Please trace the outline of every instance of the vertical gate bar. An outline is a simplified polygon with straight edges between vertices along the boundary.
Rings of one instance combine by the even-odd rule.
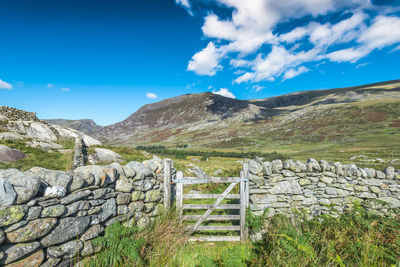
[[[179,182],[177,182],[176,185],[176,208],[180,216],[181,215],[182,217],[183,211],[183,183]],[[182,171],[178,171],[176,177],[178,181],[183,179],[183,175]]]
[[[240,237],[241,241],[244,241],[245,239],[245,216],[246,206],[245,187],[243,171],[241,171],[240,174],[241,181],[240,182]]]
[[[249,167],[248,163],[244,163],[243,166],[243,177],[245,181],[244,182],[244,188],[245,210],[245,212],[248,207],[249,209]],[[248,240],[249,236],[249,233],[247,225],[245,225],[244,228],[244,240]]]
[[[164,202],[164,206],[166,210],[169,210],[171,206],[171,170],[172,160],[170,159],[164,159]]]

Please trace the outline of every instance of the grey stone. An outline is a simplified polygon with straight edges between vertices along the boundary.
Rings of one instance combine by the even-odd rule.
[[[72,215],[78,211],[83,210],[85,206],[85,202],[81,200],[81,201],[74,202],[71,204],[67,206],[67,211],[65,215],[65,217],[71,216]]]
[[[0,178],[4,179],[4,180],[9,182],[12,186],[17,195],[16,201],[13,201],[17,204],[22,204],[27,202],[36,196],[40,188],[40,179],[33,175],[29,175],[22,172],[16,169],[8,169],[4,170],[0,170]]]
[[[132,161],[128,163],[123,167],[125,172],[126,173],[129,168],[133,169],[136,173],[134,177],[136,178],[134,179],[143,179],[146,177],[153,177],[153,171],[148,167],[143,164],[143,163],[135,161]]]
[[[24,257],[24,256],[28,255],[36,250],[40,247],[40,243],[38,242],[33,242],[29,243],[24,243],[13,245],[6,245],[0,248],[0,251],[4,252],[5,256],[1,261],[0,259],[0,264],[8,264],[13,262]]]
[[[319,199],[318,201],[320,205],[330,205],[331,203],[332,202],[328,199],[321,198],[323,199]]]
[[[386,178],[386,174],[384,172],[380,171],[376,171],[376,177],[379,179],[385,179]]]
[[[4,242],[5,238],[5,234],[3,230],[1,228],[0,231],[0,245]]]
[[[307,168],[306,164],[301,161],[297,160],[296,159],[296,163],[298,167],[299,167],[301,171],[305,172],[307,169]]]
[[[90,200],[89,202],[92,207],[98,206],[103,204],[107,201],[102,199],[97,199],[95,200]],[[130,194],[129,195],[130,197]]]
[[[29,223],[28,222],[27,220],[23,220],[18,222],[14,224],[12,224],[10,225],[5,227],[4,230],[5,233],[11,232],[18,229],[23,226]]]
[[[0,207],[2,207],[9,206],[13,204],[17,196],[17,194],[14,189],[11,183],[1,177],[0,178]]]
[[[61,202],[57,199],[46,199],[48,200],[40,201],[39,200],[38,204],[43,207],[46,207],[56,205],[60,203]]]
[[[78,236],[82,234],[88,226],[90,222],[90,217],[70,217],[64,218],[59,220],[59,224],[46,236],[41,240],[41,244],[45,247],[62,243]]]
[[[359,193],[356,193],[358,197],[363,198],[375,198],[377,197],[376,194],[367,192],[363,192]]]
[[[26,158],[26,155],[22,152],[16,149],[12,148],[2,145],[0,145],[0,162],[4,163],[8,163],[20,160]]]
[[[18,206],[11,206],[0,208],[0,227],[2,227],[10,225],[15,223],[21,220],[25,215],[27,211],[27,207],[25,206],[20,205]]]
[[[120,192],[124,192],[128,193],[132,191],[133,187],[133,181],[130,179],[125,178],[121,178],[117,180],[115,189]]]
[[[138,220],[137,223],[138,228],[141,228],[142,229],[146,227],[150,222],[149,218],[146,216],[144,216]]]
[[[41,265],[39,266],[42,267],[50,267],[61,266],[59,265],[61,260],[63,259],[60,258],[48,258],[46,262],[45,262]]]
[[[382,180],[371,178],[373,179],[364,179],[363,181],[366,185],[375,186],[380,186],[384,183],[383,182]]]
[[[302,203],[304,205],[308,206],[317,204],[318,202],[317,198],[314,196],[310,196],[312,197],[305,198]]]
[[[64,205],[66,205],[73,202],[77,201],[86,197],[90,195],[91,193],[91,191],[89,190],[83,190],[85,191],[81,191],[74,193],[73,193],[64,198],[61,199],[60,203]]]
[[[247,161],[249,165],[249,169],[250,173],[254,174],[255,175],[259,175],[263,172],[263,168],[261,164],[258,162],[254,160],[247,160]]]
[[[93,239],[97,237],[102,233],[104,232],[104,227],[99,224],[97,224],[92,226],[81,236],[80,240],[83,241],[87,241]]]
[[[136,202],[132,202],[128,205],[128,209],[132,212],[136,212],[134,211],[138,212],[142,211],[144,207],[144,202],[142,201],[134,201]]]
[[[102,189],[97,189],[93,191],[93,199],[97,199],[102,198],[107,194],[111,192],[111,189],[109,188],[100,188]]]
[[[332,187],[327,187],[326,186],[325,191],[328,195],[337,195],[337,189]]]
[[[120,205],[129,204],[129,203],[131,199],[131,194],[127,193],[119,193],[116,198],[116,201],[118,205]]]
[[[160,190],[150,190],[152,191],[148,191],[145,195],[144,203],[145,202],[155,202],[161,200],[161,194]]]
[[[251,195],[250,199],[253,203],[262,204],[270,204],[278,201],[278,198],[274,195],[269,195],[263,194],[265,195]]]
[[[328,177],[324,176],[320,178],[320,181],[326,184],[331,184],[333,181],[334,180],[330,177]]]
[[[250,173],[249,174],[249,181],[253,182],[258,185],[264,185],[265,181],[263,177],[261,177],[254,175]]]
[[[66,194],[66,189],[62,187],[58,186],[54,186],[52,187],[46,187],[44,194],[45,197],[54,198],[61,198],[65,196]]]
[[[271,194],[301,194],[301,188],[298,182],[299,181],[293,180],[289,181],[283,181],[276,184],[270,191]]]
[[[79,240],[73,240],[58,246],[47,247],[47,253],[50,257],[55,258],[59,258],[63,257],[68,258],[72,258],[79,254],[80,252],[83,248],[83,242]]]
[[[320,171],[322,170],[320,165],[319,164],[315,159],[311,158],[309,160],[308,158],[307,164],[311,167],[310,171]]]
[[[67,189],[68,189],[68,192],[73,192],[80,189],[84,187],[86,183],[86,180],[84,178],[77,174],[74,174],[72,180],[72,181]]]
[[[310,185],[311,183],[312,182],[308,179],[304,178],[300,179],[298,180],[300,181],[298,181],[301,186]]]
[[[390,208],[397,209],[395,208],[400,208],[400,200],[398,199],[396,199],[392,197],[382,197],[378,198],[378,199],[385,202],[389,204]]]
[[[97,163],[106,163],[117,162],[122,161],[122,156],[117,153],[109,149],[99,148],[94,148],[96,153],[93,156],[94,162]]]
[[[281,160],[273,160],[271,163],[272,168],[272,172],[275,173],[280,172],[283,168],[283,164]]]
[[[59,205],[61,204],[53,206],[46,207],[42,210],[41,215],[41,217],[59,217],[64,214],[65,210],[66,212],[66,207],[63,205]]]
[[[28,172],[34,174],[39,177],[47,184],[51,186],[58,186],[62,187],[67,190],[69,185],[72,181],[73,178],[72,175],[67,172],[50,170],[39,167],[32,167]]]
[[[89,185],[91,185],[91,183],[89,184],[90,180],[94,178],[94,185],[95,185],[99,186],[105,178],[104,169],[104,167],[96,165],[91,165],[89,166],[82,166],[75,169],[74,172],[79,175],[87,181]]]
[[[264,172],[264,174],[268,176],[272,174],[272,166],[271,162],[267,161],[268,162],[263,162],[262,165]]]
[[[116,206],[116,202],[114,198],[110,198],[112,199],[107,200],[107,202],[102,205],[102,210],[98,215],[100,222],[103,222],[107,220],[108,218],[116,216],[117,210]]]
[[[24,242],[33,241],[47,234],[54,226],[57,222],[57,219],[53,218],[47,218],[43,219],[39,219],[31,221],[26,225],[14,231],[7,233],[7,239],[12,243],[20,243]]]
[[[389,179],[394,179],[395,175],[395,171],[394,167],[390,166],[386,168],[384,172],[386,173],[386,178]]]
[[[295,175],[292,171],[288,170],[282,170],[281,173],[283,176],[288,177],[294,177]]]
[[[39,218],[40,214],[41,214],[42,208],[41,206],[32,206],[34,207],[30,207],[27,214],[26,213],[25,219],[29,221],[34,220],[38,218]]]

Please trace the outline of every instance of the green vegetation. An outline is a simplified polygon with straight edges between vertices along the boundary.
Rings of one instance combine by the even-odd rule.
[[[356,202],[352,209],[338,216],[323,215],[311,220],[305,220],[306,214],[297,211],[291,218],[281,215],[277,215],[271,218],[264,218],[250,213],[246,220],[252,231],[258,231],[262,227],[266,230],[261,240],[254,242],[188,242],[184,224],[175,213],[165,212],[149,226],[141,230],[137,228],[128,228],[117,223],[107,228],[105,236],[97,239],[94,244],[103,246],[104,250],[88,261],[90,266],[185,266],[189,267],[202,266],[371,266],[394,266],[400,262],[400,216],[398,212],[391,215],[379,215],[368,210]]]
[[[0,169],[15,168],[24,171],[36,166],[55,170],[70,170],[72,166],[72,152],[63,154],[55,150],[46,151],[40,148],[34,148],[30,147],[25,144],[26,140],[20,141],[0,140],[0,144],[13,148],[17,149],[21,151],[26,154],[27,158],[10,163],[0,163]]]
[[[254,158],[257,156],[262,157],[266,160],[281,159],[287,159],[287,156],[280,154],[276,152],[268,153],[259,152],[255,151],[251,152],[230,152],[214,151],[216,150],[210,151],[182,150],[177,150],[169,149],[164,146],[137,146],[136,149],[139,150],[147,151],[147,152],[161,155],[165,155],[174,156],[179,159],[185,159],[182,157],[190,156],[211,157],[216,157],[239,158]]]

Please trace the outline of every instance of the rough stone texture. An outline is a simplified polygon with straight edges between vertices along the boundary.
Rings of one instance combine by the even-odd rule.
[[[264,210],[268,208],[271,214],[285,214],[290,215],[292,209],[304,209],[309,212],[310,216],[316,216],[322,213],[328,213],[332,211],[324,205],[332,205],[340,211],[346,210],[356,199],[361,201],[375,199],[385,201],[390,206],[372,205],[378,211],[387,209],[388,207],[396,209],[400,208],[400,180],[396,178],[397,173],[394,168],[389,166],[383,171],[377,171],[371,168],[362,169],[353,164],[343,165],[339,162],[331,163],[321,160],[309,159],[306,164],[300,161],[287,160],[283,162],[279,160],[260,162],[259,157],[249,162],[250,208],[258,215],[262,215]],[[128,205],[130,210],[135,211],[141,206],[133,202]],[[138,192],[132,195],[132,201],[138,201]],[[260,174],[260,166],[262,166],[262,171]],[[146,204],[143,210],[146,211]]]
[[[89,224],[90,222],[90,217],[71,217],[65,218],[60,220],[59,223],[50,234],[45,237],[41,240],[41,244],[45,247],[62,243],[82,234]]]
[[[93,164],[101,163],[105,163],[118,162],[122,161],[122,156],[117,153],[111,150],[102,148],[94,148],[95,152],[96,152],[93,156]]]
[[[22,258],[27,255],[28,255],[36,250],[40,247],[40,243],[38,242],[32,242],[30,243],[23,243],[15,245],[5,245],[7,246],[0,247],[0,251],[4,252],[5,256],[1,261],[0,259],[0,264],[7,264],[13,262]]]
[[[8,206],[10,207],[0,208],[0,227],[2,227],[10,225],[16,223],[22,219],[26,213],[27,211],[27,207],[25,206]]]
[[[11,183],[8,181],[0,177],[0,207],[2,207],[9,206],[13,204],[17,196],[17,194],[14,189]]]
[[[8,163],[20,160],[26,158],[26,155],[22,152],[16,149],[12,148],[2,145],[0,145],[0,162],[4,163]]]
[[[23,259],[12,263],[6,266],[9,267],[17,267],[36,266],[40,266],[43,261],[45,257],[45,255],[42,249],[28,256]]]
[[[94,247],[91,240],[103,234],[106,227],[118,221],[128,226],[135,226],[144,227],[157,215],[163,200],[163,163],[161,159],[154,158],[143,163],[137,162],[132,162],[125,166],[115,163],[105,166],[82,166],[70,172],[53,171],[40,168],[34,168],[24,173],[12,169],[0,171],[0,192],[5,192],[0,197],[5,204],[0,209],[0,264],[13,262],[17,266],[27,266],[31,263],[43,266],[64,266],[77,262],[74,257],[82,258],[100,251],[100,246]],[[19,196],[20,202],[25,205],[15,205]],[[16,195],[12,196],[13,189]]]
[[[39,219],[31,221],[29,223],[22,227],[14,231],[7,233],[7,238],[9,242],[14,243],[18,243],[32,241],[41,237],[45,235],[53,228],[57,221],[55,218],[47,218],[45,219]]]
[[[40,179],[35,176],[26,174],[16,169],[7,169],[5,170],[0,170],[0,177],[9,182],[12,186],[17,195],[16,204],[22,204],[27,202],[36,196],[40,188]]]

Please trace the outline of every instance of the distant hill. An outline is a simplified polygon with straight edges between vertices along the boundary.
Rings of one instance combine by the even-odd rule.
[[[233,99],[211,93],[189,94],[171,98],[156,103],[145,105],[123,121],[109,126],[104,127],[94,133],[95,137],[107,143],[123,145],[155,144],[172,145],[188,144],[193,147],[204,148],[221,148],[256,147],[267,142],[290,142],[343,142],[350,140],[355,140],[362,135],[372,131],[378,132],[388,127],[397,128],[400,123],[400,80],[391,81],[352,87],[298,92],[264,99],[244,100]]]
[[[48,122],[48,123],[67,127],[81,131],[87,134],[90,134],[103,128],[102,127],[98,125],[91,119],[71,120],[63,119],[45,119],[44,121]]]

